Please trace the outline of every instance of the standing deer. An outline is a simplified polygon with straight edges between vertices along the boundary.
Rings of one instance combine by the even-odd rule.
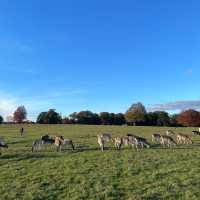
[[[113,141],[112,139],[112,135],[108,133],[102,133],[104,134],[97,135],[97,140],[99,145],[101,149],[101,151],[104,151],[105,145],[106,142]]]
[[[159,133],[154,133],[156,134],[152,134],[152,142],[156,141],[154,142],[160,142],[161,136]]]
[[[123,143],[123,141],[121,137],[117,137],[113,139],[114,143],[116,149],[120,150]]]

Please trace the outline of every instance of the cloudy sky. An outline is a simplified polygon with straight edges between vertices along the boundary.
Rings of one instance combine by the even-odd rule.
[[[52,108],[56,108],[58,112],[67,115],[72,112],[88,109],[97,112],[101,111],[124,112],[132,102],[142,101],[149,110],[166,110],[172,112],[177,112],[183,109],[191,108],[200,109],[200,86],[199,82],[200,66],[200,59],[199,55],[200,49],[200,2],[196,0],[170,0],[166,1],[154,0],[112,0],[108,1],[82,0],[73,1],[57,0],[23,0],[19,1],[3,0],[0,3],[0,115],[6,116],[12,114],[18,105],[25,105],[28,111],[30,119],[34,119],[39,112]]]

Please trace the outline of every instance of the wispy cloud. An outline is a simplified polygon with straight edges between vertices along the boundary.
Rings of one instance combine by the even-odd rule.
[[[2,49],[8,51],[13,51],[23,53],[31,53],[33,50],[31,46],[20,41],[8,39],[3,38],[5,39],[1,39],[0,42],[0,49]]]
[[[88,92],[88,90],[82,89],[76,89],[78,90],[74,90],[70,91],[70,93],[76,95],[83,94],[87,94]]]
[[[36,72],[33,68],[27,67],[20,67],[8,66],[4,66],[6,67],[1,66],[0,68],[0,72],[14,73],[18,72],[16,73],[31,74],[37,74],[37,70]]]
[[[192,75],[193,73],[193,69],[189,68],[185,70],[185,73],[188,75]]]
[[[200,100],[186,100],[184,101],[178,101],[172,102],[161,104],[157,104],[153,105],[148,108],[149,111],[155,111],[159,110],[164,111],[170,111],[168,110],[172,111],[179,110],[179,111],[189,109],[195,109],[199,110],[200,108]]]

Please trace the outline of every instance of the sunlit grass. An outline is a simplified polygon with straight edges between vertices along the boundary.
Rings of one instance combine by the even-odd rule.
[[[19,133],[19,127],[15,126],[0,126],[0,137],[3,137],[9,146],[9,149],[4,151],[0,158],[0,199],[6,199],[11,200],[20,199],[67,199],[72,200],[77,199],[95,199],[93,200],[103,199],[107,200],[114,199],[126,199],[131,200],[150,199],[154,200],[159,199],[200,199],[200,137],[195,136],[193,145],[183,145],[179,146],[174,149],[164,149],[155,143],[151,149],[145,149],[138,152],[132,149],[126,148],[120,151],[116,151],[111,143],[108,145],[109,149],[102,153],[98,148],[96,134],[103,132],[108,132],[118,136],[134,133],[146,137],[150,141],[152,133],[159,132],[164,133],[167,128],[152,127],[100,126],[96,126],[44,125],[40,126],[36,125],[25,126],[25,136],[21,137]],[[67,138],[72,138],[76,146],[76,150],[73,153],[70,149],[60,153],[55,151],[55,148],[44,149],[36,153],[31,153],[31,149],[32,141],[47,133],[52,135],[63,135]],[[192,128],[179,128],[173,130],[177,132],[191,133]]]

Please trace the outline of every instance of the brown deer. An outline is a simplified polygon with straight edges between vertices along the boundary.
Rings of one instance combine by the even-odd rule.
[[[173,139],[172,137],[164,135],[161,135],[161,138],[160,143],[165,147],[166,146],[170,148],[170,147],[174,146],[178,145],[177,144]]]
[[[97,135],[97,141],[101,149],[101,151],[104,151],[105,145],[106,142],[113,141],[112,139],[112,135],[108,133],[102,133],[104,134]]]
[[[154,133],[156,134],[152,134],[152,142],[160,142],[161,136],[159,133]]]
[[[192,137],[186,134],[179,133],[177,136],[177,143],[180,144],[193,144],[193,142],[191,138]]]
[[[114,145],[116,149],[120,150],[123,143],[123,141],[121,137],[117,137],[113,139]]]

